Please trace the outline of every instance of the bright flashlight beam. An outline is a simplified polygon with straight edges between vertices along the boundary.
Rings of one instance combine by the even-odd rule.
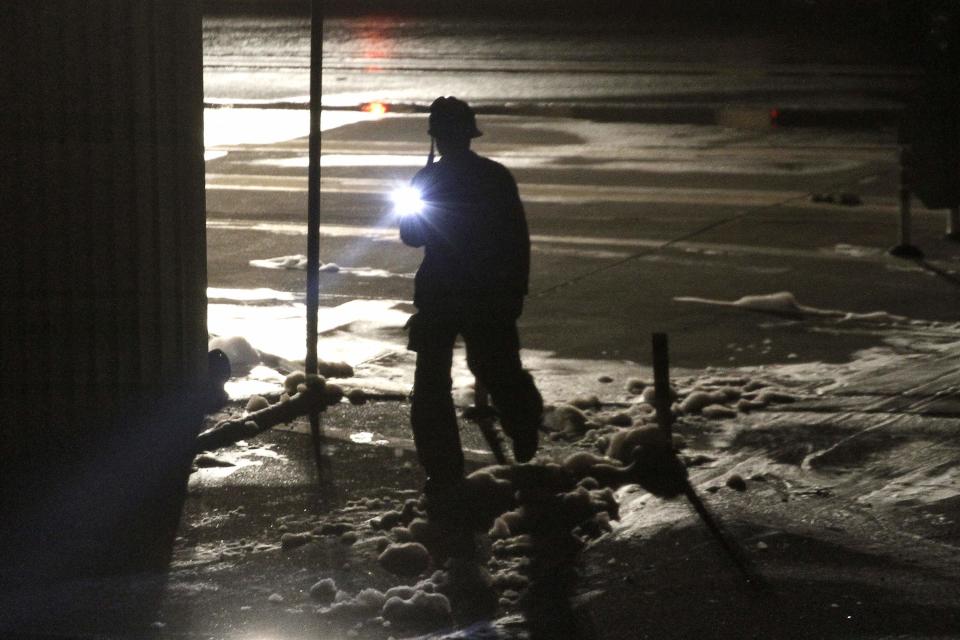
[[[424,204],[419,190],[413,187],[408,186],[395,190],[392,194],[392,199],[394,203],[394,211],[401,216],[418,215],[423,212]]]

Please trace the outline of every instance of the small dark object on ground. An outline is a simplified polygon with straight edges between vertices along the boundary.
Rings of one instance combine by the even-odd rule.
[[[729,476],[726,481],[726,486],[737,491],[746,491],[747,487],[746,482],[742,476],[738,474],[734,473]]]
[[[847,192],[839,193],[816,193],[811,196],[811,201],[817,203],[821,203],[838,204],[844,206],[858,206],[862,204],[862,199],[858,194]]]

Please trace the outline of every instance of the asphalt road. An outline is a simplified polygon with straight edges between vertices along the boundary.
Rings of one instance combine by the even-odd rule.
[[[686,297],[731,301],[746,295],[791,291],[803,305],[861,313],[881,310],[921,320],[955,320],[958,288],[951,272],[959,267],[957,246],[943,238],[946,212],[927,212],[916,204],[912,240],[928,254],[929,264],[888,257],[886,250],[898,242],[897,149],[893,132],[842,132],[830,130],[598,123],[581,120],[488,116],[479,121],[485,134],[474,148],[504,163],[515,175],[525,204],[533,242],[531,292],[521,324],[524,346],[575,358],[649,360],[649,332],[668,331],[674,366],[746,365],[809,360],[845,362],[854,351],[881,343],[883,330],[814,331],[800,320],[677,300]],[[323,136],[321,259],[347,268],[377,270],[378,278],[355,273],[325,274],[321,282],[323,304],[332,306],[353,299],[409,300],[420,252],[399,244],[387,194],[408,180],[424,160],[428,146],[423,116],[397,115],[328,129]],[[251,267],[250,260],[305,253],[306,185],[306,138],[268,144],[221,144],[207,149],[225,155],[207,162],[209,286],[302,291],[304,272]],[[816,193],[852,194],[861,203],[853,206],[812,201]],[[291,119],[291,111],[263,112],[260,118]]]

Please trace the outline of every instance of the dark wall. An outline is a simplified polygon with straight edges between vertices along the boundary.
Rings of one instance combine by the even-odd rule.
[[[0,25],[0,89],[4,102],[0,128],[0,292],[0,464],[3,483],[0,493],[0,622],[8,624],[20,615],[46,621],[66,611],[47,593],[24,605],[29,588],[90,573],[121,571],[159,564],[169,548],[201,415],[198,399],[206,374],[206,256],[203,145],[201,18],[199,2],[190,0],[6,0]],[[10,606],[4,598],[13,594],[20,600]]]

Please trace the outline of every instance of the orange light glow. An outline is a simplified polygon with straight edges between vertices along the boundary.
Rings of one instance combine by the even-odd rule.
[[[383,103],[379,102],[370,102],[372,103],[367,103],[362,106],[361,110],[365,112],[377,115],[382,115],[387,113],[389,109],[387,105]]]

